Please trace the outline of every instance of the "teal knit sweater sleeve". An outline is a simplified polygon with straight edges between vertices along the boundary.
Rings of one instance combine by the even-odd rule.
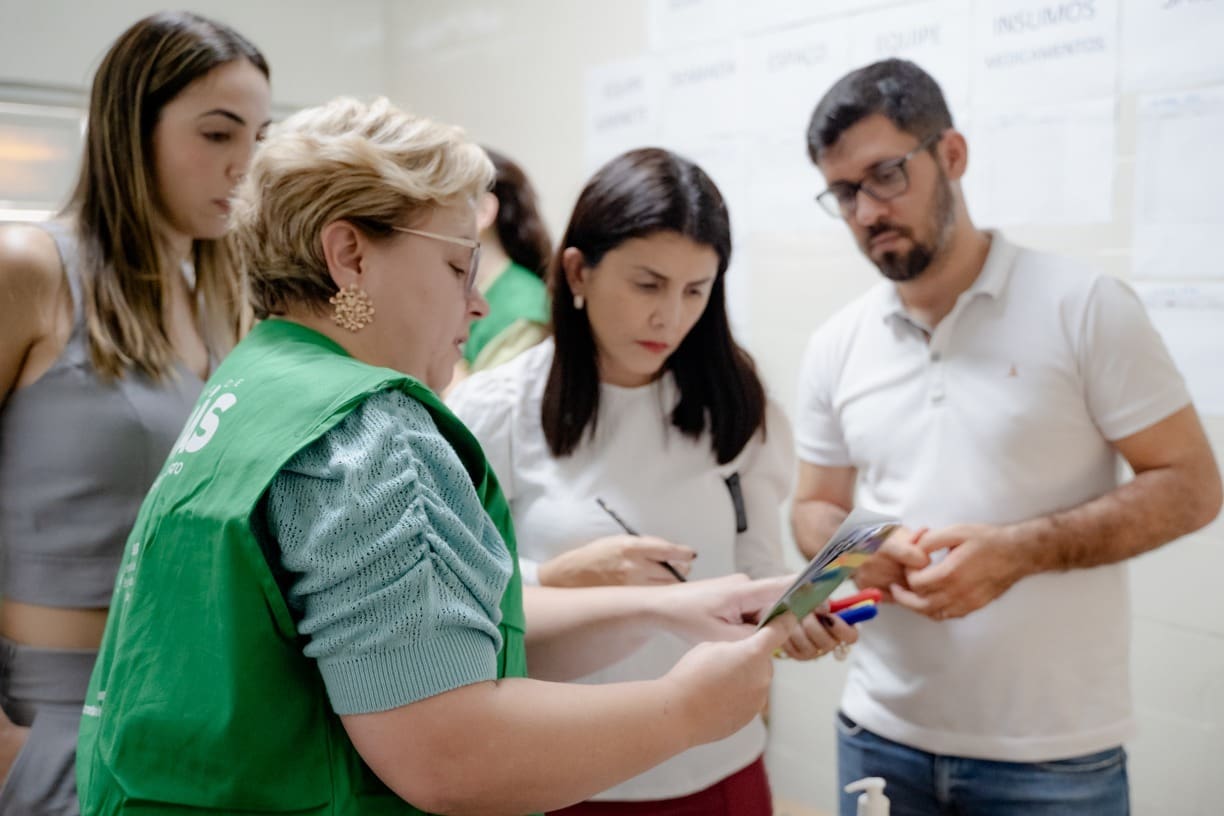
[[[481,505],[466,470],[423,406],[397,390],[373,395],[328,433],[298,453],[277,475],[267,493],[267,521],[289,578],[288,599],[306,643],[304,653],[317,661],[334,710],[341,715],[392,709],[468,684],[496,678],[501,599],[512,569],[504,543]]]

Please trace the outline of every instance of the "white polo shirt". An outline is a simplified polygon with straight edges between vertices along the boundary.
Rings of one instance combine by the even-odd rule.
[[[812,337],[802,365],[795,428],[799,457],[813,465],[857,467],[856,504],[899,517],[912,528],[968,523],[1009,524],[1077,506],[1117,487],[1119,458],[1110,443],[1145,429],[1190,403],[1186,387],[1133,291],[1110,276],[1086,270],[1078,262],[1018,248],[996,233],[983,271],[929,337],[905,312],[893,284],[884,281],[831,318]],[[1119,745],[1131,734],[1128,583],[1124,563],[1091,569],[1042,574],[1022,580],[994,602],[963,619],[935,622],[891,604],[882,608],[879,618],[862,627],[842,706],[855,721],[884,737],[934,753],[1019,762],[1045,761],[1090,753]]]

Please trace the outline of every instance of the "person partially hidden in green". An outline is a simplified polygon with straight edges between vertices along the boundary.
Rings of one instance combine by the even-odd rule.
[[[549,336],[550,308],[545,276],[552,252],[552,243],[542,216],[535,190],[523,169],[514,161],[498,151],[483,147],[494,166],[495,176],[491,190],[480,197],[477,209],[482,258],[476,284],[488,303],[488,314],[472,323],[470,333],[463,349],[463,358],[456,367],[452,386],[469,374],[495,367],[510,360]]]

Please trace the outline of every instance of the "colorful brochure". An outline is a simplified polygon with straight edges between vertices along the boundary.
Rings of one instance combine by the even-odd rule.
[[[779,598],[760,622],[760,627],[788,610],[801,619],[813,611],[831,596],[835,589],[872,555],[900,524],[896,519],[861,509],[855,509],[848,516],[825,546],[808,564],[793,583]]]

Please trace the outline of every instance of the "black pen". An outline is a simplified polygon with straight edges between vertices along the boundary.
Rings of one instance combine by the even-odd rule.
[[[641,535],[631,527],[613,510],[601,498],[596,497],[596,502],[622,529],[626,534],[636,537]],[[680,582],[686,582],[686,578],[667,561],[660,561],[656,563],[660,563],[666,570]]]

